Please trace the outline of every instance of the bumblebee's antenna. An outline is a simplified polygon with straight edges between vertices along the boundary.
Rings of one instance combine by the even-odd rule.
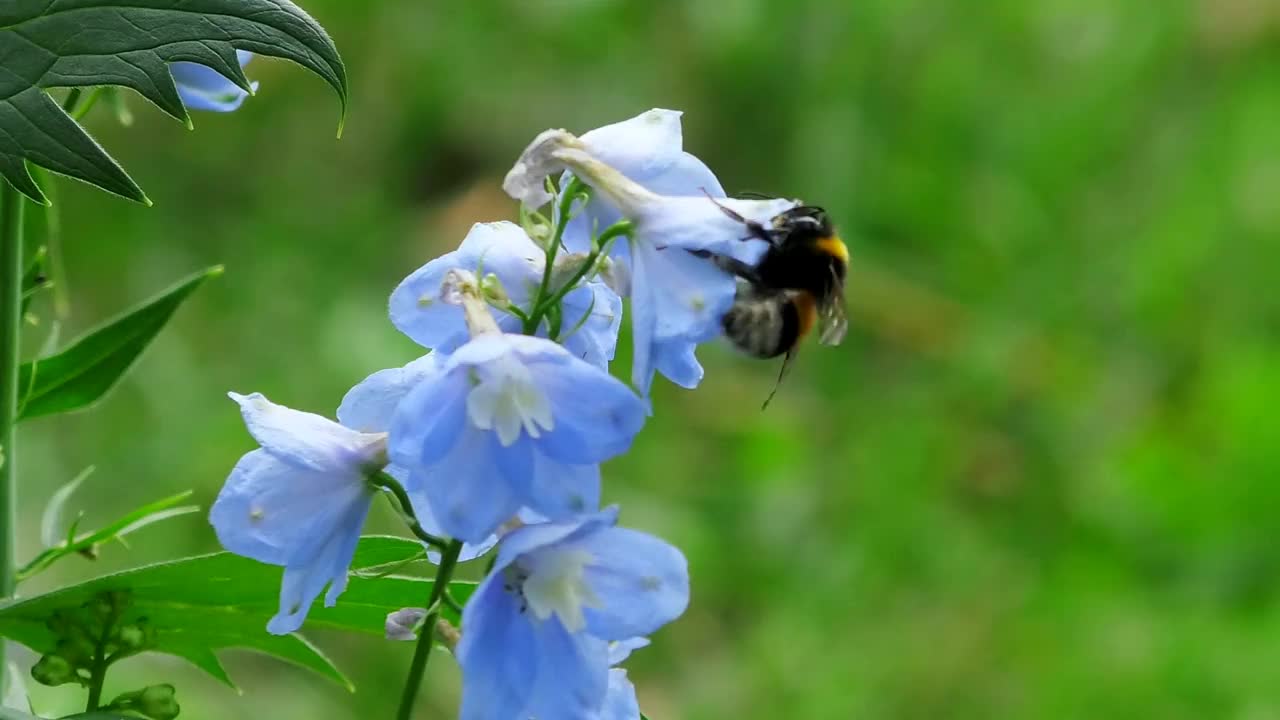
[[[791,365],[793,358],[796,353],[796,349],[792,347],[786,354],[774,386],[769,395],[762,405],[760,410],[764,411],[773,399],[777,392]]]

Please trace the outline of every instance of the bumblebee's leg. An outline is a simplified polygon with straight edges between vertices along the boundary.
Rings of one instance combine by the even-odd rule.
[[[755,285],[759,285],[761,280],[755,268],[746,263],[731,257],[704,250],[685,250],[694,256],[711,260],[719,267],[730,274],[741,278]]]
[[[750,239],[759,239],[775,246],[779,244],[781,237],[775,233],[765,228],[761,223],[746,219],[743,215],[724,205],[716,198],[712,196],[704,187],[702,191],[726,216],[746,226],[749,232],[748,237],[740,238],[741,242]]]
[[[774,386],[769,395],[762,405],[760,410],[764,411],[768,406],[776,394],[782,382],[786,376],[790,368],[793,359],[796,353],[796,348],[792,347],[786,354]]]

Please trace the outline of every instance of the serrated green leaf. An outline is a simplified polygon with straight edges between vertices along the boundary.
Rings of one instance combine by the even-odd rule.
[[[148,202],[138,185],[44,90],[56,87],[121,86],[133,89],[175,118],[190,122],[168,68],[168,62],[191,61],[207,65],[248,91],[249,85],[235,57],[235,49],[288,59],[317,74],[336,90],[346,110],[346,71],[331,39],[314,19],[288,0],[8,0],[0,4],[0,108],[0,175],[37,203],[48,204],[24,163],[28,162],[76,178],[135,201]]]
[[[232,684],[215,652],[227,648],[242,648],[272,655],[314,671],[349,687],[349,682],[323,654],[298,634],[278,636],[268,634],[264,626],[277,611],[282,569],[223,552],[128,570],[36,597],[0,605],[0,634],[43,654],[52,650],[57,641],[45,622],[56,610],[74,608],[105,591],[127,590],[132,600],[123,622],[131,622],[143,616],[156,631],[154,651],[182,657],[227,684]],[[323,628],[383,636],[386,614],[401,608],[424,604],[430,593],[430,579],[394,576],[364,578],[358,571],[417,556],[423,547],[417,541],[394,537],[371,536],[360,539],[347,589],[333,608],[312,607],[306,628]],[[462,603],[474,592],[475,583],[454,582],[449,591]]]
[[[217,266],[192,275],[139,307],[123,314],[86,334],[60,353],[21,365],[19,387],[27,390],[19,412],[19,420],[82,409],[101,399],[127,371],[167,322],[179,305],[207,279],[221,274],[222,268]]]

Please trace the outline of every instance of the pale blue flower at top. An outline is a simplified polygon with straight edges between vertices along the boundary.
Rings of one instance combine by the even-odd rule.
[[[624,713],[630,708],[624,686],[618,697],[610,697],[610,666],[617,657],[616,645],[611,654],[610,643],[649,634],[682,614],[689,600],[687,564],[681,552],[669,544],[645,533],[616,527],[616,507],[568,522],[522,526],[503,537],[493,569],[465,607],[457,655],[464,679],[460,720],[504,720],[533,717],[543,720],[557,720],[632,717],[606,713],[611,710]]]
[[[192,62],[181,61],[170,63],[170,69],[179,94],[185,106],[190,109],[220,112],[229,112],[238,109],[248,95],[244,90],[214,70],[204,65]],[[254,55],[250,52],[237,49],[236,54],[240,66],[244,67]],[[259,84],[252,81],[251,85],[256,93]]]
[[[264,563],[285,566],[278,611],[266,628],[276,635],[300,629],[313,602],[328,584],[325,605],[331,607],[347,585],[347,572],[375,492],[367,477],[386,464],[385,434],[360,433],[323,417],[274,404],[260,394],[229,394],[240,406],[246,426],[261,447],[244,455],[236,465],[210,511],[210,520],[222,545],[229,551]]]
[[[390,298],[390,317],[395,326],[419,344],[447,354],[463,344],[469,338],[461,307],[440,300],[441,285],[450,270],[463,270],[497,277],[511,304],[528,311],[544,275],[545,255],[520,226],[507,222],[475,224],[458,249],[431,261],[402,281]],[[560,341],[574,355],[603,369],[613,357],[622,315],[622,300],[601,281],[588,280],[564,296]],[[491,312],[502,331],[516,333],[521,331],[521,320],[513,314],[491,306]],[[545,319],[537,331],[545,338],[550,327]]]
[[[586,132],[579,138],[594,157],[617,170],[631,180],[659,195],[678,196],[725,197],[725,192],[713,172],[697,157],[683,150],[681,111],[654,108],[632,118]],[[563,236],[564,246],[574,252],[589,251],[593,227],[597,233],[623,218],[621,211],[602,198],[594,195],[589,203],[568,222]],[[626,243],[616,243],[611,254],[624,263],[630,258]],[[570,171],[561,178],[560,187],[565,187],[573,175]]]
[[[393,463],[410,470],[406,490],[423,495],[445,533],[468,542],[482,542],[524,507],[554,521],[595,510],[599,504],[600,481],[598,464],[627,450],[645,420],[645,403],[623,383],[547,339],[500,333],[482,333],[443,359],[440,371],[415,386],[399,404],[390,428],[389,451]]]
[[[346,393],[337,412],[338,419],[345,426],[365,432],[388,432],[396,409],[402,399],[417,385],[440,371],[440,356],[433,352],[419,358],[402,367],[382,370],[374,373]],[[424,494],[420,491],[409,493],[415,516],[425,531],[439,537],[445,534]],[[459,556],[459,562],[466,562],[486,553],[497,543],[497,534],[492,534],[479,543],[465,543]],[[403,485],[407,482],[410,473],[405,469],[392,463],[384,470]],[[427,556],[434,562],[439,563],[440,554],[430,549]]]
[[[725,207],[752,221],[768,224],[774,216],[796,205],[792,200],[747,200],[723,198],[723,190],[705,165],[681,149],[679,113],[655,109],[638,117],[594,131],[578,138],[564,131],[545,131],[528,147],[504,181],[504,189],[515,198],[536,204],[546,194],[540,187],[547,174],[561,169],[570,171],[594,189],[592,199],[567,242],[583,245],[587,227],[599,227],[614,217],[626,217],[635,227],[625,255],[616,256],[628,262],[634,346],[632,384],[647,396],[656,371],[684,388],[697,387],[704,373],[694,354],[696,345],[721,335],[721,318],[733,304],[738,281],[714,263],[706,253],[729,256],[751,264],[767,250],[766,242],[751,237],[745,226],[725,213]]]

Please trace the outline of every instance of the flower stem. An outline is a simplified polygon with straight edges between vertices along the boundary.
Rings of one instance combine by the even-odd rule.
[[[413,707],[421,685],[435,638],[434,630],[441,611],[443,600],[463,545],[460,540],[452,540],[445,550],[434,580],[428,606],[428,613],[423,621],[415,651],[397,715],[397,720],[411,720]]]
[[[530,314],[524,321],[522,331],[526,335],[535,335],[539,324],[546,311],[544,300],[549,295],[555,260],[562,242],[563,235],[569,221],[573,203],[587,187],[584,183],[574,176],[561,193],[553,236],[546,251],[543,277]]]
[[[19,387],[20,338],[23,266],[23,213],[25,200],[13,185],[0,178],[0,600],[12,597],[16,586],[16,535],[17,527],[16,450],[15,446]],[[4,688],[8,675],[4,658],[4,644],[0,640],[0,691]]]
[[[389,491],[396,499],[399,505],[402,516],[410,530],[421,541],[442,550],[446,549],[448,545],[447,541],[426,531],[421,525],[415,514],[411,501],[405,489],[394,477],[385,472],[380,472],[372,478],[373,484]]]

